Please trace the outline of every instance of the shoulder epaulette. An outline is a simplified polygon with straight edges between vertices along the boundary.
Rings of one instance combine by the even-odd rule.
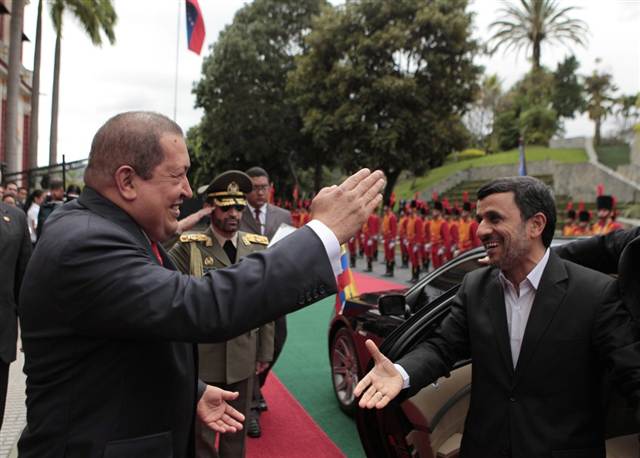
[[[242,238],[243,242],[247,245],[251,243],[254,243],[264,245],[268,245],[269,241],[269,240],[266,236],[255,234],[249,233],[245,233]]]
[[[210,237],[204,234],[198,233],[186,233],[181,235],[179,239],[181,243],[187,243],[194,242],[205,243],[206,246],[212,246],[212,241]]]

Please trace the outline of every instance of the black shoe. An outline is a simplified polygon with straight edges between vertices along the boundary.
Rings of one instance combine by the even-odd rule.
[[[268,410],[268,406],[265,399],[263,398],[262,398],[258,401],[256,409],[261,412],[266,411]]]
[[[261,429],[259,419],[258,417],[251,417],[248,419],[247,426],[247,435],[252,438],[257,438],[261,437]]]

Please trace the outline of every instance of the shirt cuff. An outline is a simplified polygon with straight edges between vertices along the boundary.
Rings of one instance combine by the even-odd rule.
[[[410,386],[409,376],[408,374],[403,367],[396,363],[397,364],[394,364],[395,367],[401,375],[403,379],[403,389],[409,388]]]
[[[322,222],[315,219],[306,224],[308,227],[314,231],[321,240],[323,244],[331,265],[334,275],[337,276],[342,273],[343,270],[341,265],[340,256],[341,252],[339,243],[334,233]]]

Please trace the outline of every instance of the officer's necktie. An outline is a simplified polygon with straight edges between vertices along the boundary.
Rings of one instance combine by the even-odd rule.
[[[260,208],[255,208],[255,216],[256,222],[260,230],[261,235],[262,233],[262,224],[260,219],[260,215],[261,211]]]
[[[232,264],[236,262],[236,248],[230,240],[228,240],[223,244],[223,249],[227,255]]]
[[[152,250],[158,261],[161,266],[163,265],[163,260],[161,255],[157,244],[155,241],[151,241],[151,246]]]

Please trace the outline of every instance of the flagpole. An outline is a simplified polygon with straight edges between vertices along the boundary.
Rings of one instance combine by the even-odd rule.
[[[180,30],[180,22],[181,4],[182,0],[177,1],[178,6],[177,23],[176,46],[176,59],[175,68],[174,91],[174,102],[173,119],[176,123],[177,115],[177,108],[178,86],[178,80],[179,58]]]

